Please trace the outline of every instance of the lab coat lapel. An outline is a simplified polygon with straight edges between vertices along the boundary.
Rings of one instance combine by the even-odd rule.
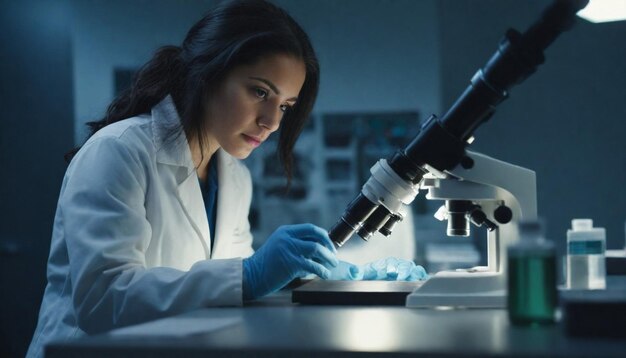
[[[152,111],[153,123],[153,138],[157,152],[156,157],[158,163],[168,165],[164,170],[170,170],[176,184],[176,194],[183,210],[190,223],[200,238],[205,251],[205,257],[210,258],[210,238],[208,222],[201,191],[186,136],[180,127],[180,121],[171,97],[167,97],[154,107]],[[172,138],[172,133],[176,133]]]
[[[223,258],[230,257],[231,249],[232,236],[237,234],[237,223],[241,212],[240,208],[241,204],[241,196],[239,192],[241,189],[241,178],[236,174],[234,159],[220,148],[217,153],[218,157],[218,196],[215,235],[216,236],[211,257],[214,258]]]
[[[178,190],[179,199],[187,217],[194,229],[200,237],[205,250],[205,254],[208,259],[211,255],[210,250],[210,243],[209,224],[207,219],[206,212],[202,195],[197,176],[195,175],[191,175],[179,185]]]

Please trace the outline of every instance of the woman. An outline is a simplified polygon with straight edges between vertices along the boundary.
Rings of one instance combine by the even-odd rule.
[[[131,88],[113,101],[102,120],[90,123],[92,135],[72,158],[64,179],[57,208],[48,267],[48,280],[38,324],[27,356],[42,356],[42,346],[51,341],[76,337],[208,306],[241,305],[243,299],[253,299],[279,289],[294,278],[312,273],[325,278],[330,276],[329,269],[337,265],[334,248],[325,230],[309,224],[283,226],[273,233],[255,254],[252,249],[252,237],[247,219],[251,196],[250,172],[236,159],[243,159],[280,127],[279,154],[289,179],[291,175],[292,148],[312,108],[318,91],[319,71],[317,59],[306,34],[286,12],[263,0],[225,2],[210,12],[190,29],[181,47],[165,46],[141,69]]]
[[[236,159],[243,159],[280,127],[278,150],[287,178],[291,177],[292,149],[312,109],[318,91],[319,66],[308,37],[296,22],[283,10],[263,0],[223,2],[190,29],[181,47],[169,46],[161,48],[139,72],[131,88],[112,102],[102,120],[89,123],[92,135],[79,150],[69,153],[70,163],[63,182],[56,213],[48,269],[48,280],[37,327],[28,353],[29,357],[41,356],[43,346],[50,341],[77,337],[209,306],[241,305],[243,301],[257,298],[279,289],[295,278],[310,274],[337,279],[416,279],[424,277],[425,272],[411,262],[374,264],[361,268],[337,260],[335,249],[325,230],[310,224],[284,226],[275,231],[257,252],[252,251],[252,238],[247,218],[251,199],[251,180],[248,170]]]

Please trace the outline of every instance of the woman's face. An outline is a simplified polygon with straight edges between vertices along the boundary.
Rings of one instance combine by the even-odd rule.
[[[294,105],[305,80],[306,71],[304,63],[300,60],[288,55],[278,54],[265,57],[253,64],[237,67],[229,74],[220,88],[210,97],[207,108],[208,132],[209,145],[216,150],[220,147],[233,156],[240,159],[244,159],[272,133],[278,129],[285,110]]]

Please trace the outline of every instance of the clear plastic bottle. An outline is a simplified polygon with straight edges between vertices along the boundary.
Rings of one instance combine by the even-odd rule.
[[[604,228],[594,228],[592,219],[574,219],[572,222],[572,229],[567,231],[567,288],[572,289],[606,289],[606,268],[605,261],[606,239],[606,233]]]
[[[520,238],[518,242],[511,245],[507,250],[507,282],[508,288],[507,297],[509,318],[513,324],[527,325],[532,324],[548,324],[554,322],[557,302],[556,279],[556,255],[554,245],[551,241],[545,240],[542,221],[525,221],[518,224]]]

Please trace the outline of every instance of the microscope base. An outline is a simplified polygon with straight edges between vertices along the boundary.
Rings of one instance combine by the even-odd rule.
[[[502,274],[491,272],[439,272],[406,297],[406,307],[413,308],[432,308],[442,306],[460,307],[469,308],[505,308],[507,303],[505,284]]]

